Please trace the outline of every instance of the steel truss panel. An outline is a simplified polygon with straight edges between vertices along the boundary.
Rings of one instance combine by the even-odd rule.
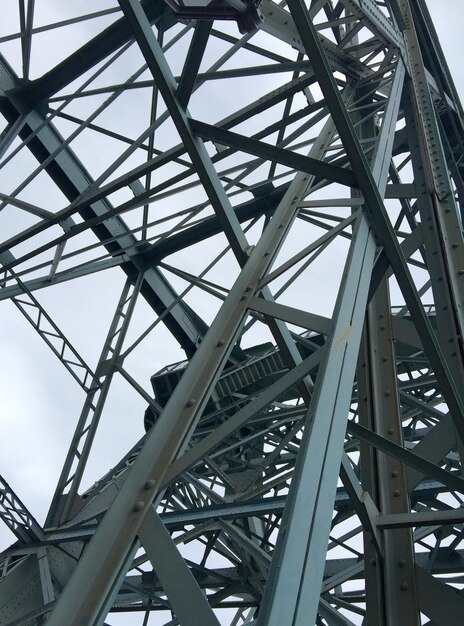
[[[6,15],[12,30],[0,38],[0,222],[2,226],[0,294],[7,347],[11,311],[19,309],[32,354],[27,370],[36,369],[54,390],[47,410],[52,425],[58,413],[66,434],[39,423],[40,399],[23,400],[33,437],[3,434],[9,451],[17,449],[17,466],[0,468],[0,515],[7,533],[0,556],[0,623],[9,626],[135,624],[261,626],[406,625],[458,623],[462,614],[464,401],[463,111],[424,0],[304,0],[202,3],[126,0],[87,14],[79,1],[63,3],[54,15],[48,2],[19,1]],[[45,458],[40,473],[56,475],[41,513],[34,510],[18,464],[38,458],[49,439],[56,441],[62,468],[51,471]],[[71,375],[59,390],[34,347],[34,331],[42,340],[44,363],[50,351]]]

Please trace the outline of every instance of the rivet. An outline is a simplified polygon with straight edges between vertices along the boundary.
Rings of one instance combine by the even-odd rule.
[[[393,470],[391,474],[391,475],[393,478],[397,478],[398,476],[398,472],[397,470]]]
[[[389,391],[385,391],[384,395],[387,397],[391,396],[391,392]]]
[[[222,347],[225,343],[225,341],[223,340],[219,340],[216,345],[218,347]]]
[[[393,493],[394,497],[399,497],[401,494],[402,493],[398,490],[394,490]]]
[[[189,407],[191,407],[195,405],[196,404],[196,400],[192,398],[190,399],[186,402],[186,406]]]
[[[394,434],[394,430],[393,428],[389,428],[387,431],[387,432],[389,435],[393,435]]]
[[[375,567],[377,564],[376,559],[371,559],[371,565]]]
[[[408,589],[409,588],[407,583],[406,582],[402,582],[404,583],[401,583],[400,588],[403,591],[407,591]]]
[[[399,559],[398,564],[400,568],[404,568],[406,564],[406,563],[405,559]]]
[[[145,506],[145,502],[143,501],[137,501],[134,506],[133,509],[134,512],[139,512],[143,510]]]
[[[150,490],[155,486],[156,482],[154,479],[149,479],[145,482],[144,487],[145,490]]]

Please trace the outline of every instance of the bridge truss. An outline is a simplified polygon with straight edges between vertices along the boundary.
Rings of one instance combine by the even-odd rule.
[[[28,438],[15,434],[19,466],[39,456],[45,476],[55,472],[46,510],[36,514],[14,482],[19,468],[0,465],[0,515],[14,542],[0,554],[0,624],[78,626],[124,623],[193,626],[446,625],[463,621],[463,527],[464,379],[463,112],[424,0],[319,0],[191,2],[152,0],[94,3],[20,0],[7,17],[12,30],[2,37],[0,109],[3,121],[0,143],[1,307],[18,313],[22,337],[32,348],[27,370],[35,369],[54,391],[49,394],[59,418],[51,427],[37,418],[40,389],[24,379],[32,413]],[[40,435],[56,446],[51,459],[41,454]],[[64,368],[60,375],[48,367],[50,354]]]

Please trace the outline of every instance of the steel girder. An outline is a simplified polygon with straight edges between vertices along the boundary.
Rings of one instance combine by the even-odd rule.
[[[48,510],[39,515],[9,485],[19,483],[17,467],[1,467],[0,515],[15,541],[0,556],[0,624],[112,625],[121,611],[127,624],[235,625],[392,624],[448,623],[462,614],[462,463],[464,428],[462,177],[463,112],[424,0],[353,0],[247,4],[227,1],[185,10],[173,3],[120,0],[118,6],[84,14],[79,4],[67,3],[56,20],[49,5],[19,0],[2,56],[0,106],[4,121],[0,143],[2,223],[6,234],[0,243],[2,307],[10,299],[69,372],[69,402],[56,408],[66,419],[66,437],[57,437],[63,462]],[[35,425],[36,441],[21,441],[20,459],[39,453],[41,433]],[[80,300],[78,309],[65,299],[70,284]],[[110,328],[102,337],[98,320],[104,308]],[[81,402],[71,389],[76,380],[85,394]],[[97,291],[114,294],[112,309]],[[130,414],[118,415],[122,393]],[[59,38],[73,31],[79,44]],[[57,55],[40,50],[44,39]]]

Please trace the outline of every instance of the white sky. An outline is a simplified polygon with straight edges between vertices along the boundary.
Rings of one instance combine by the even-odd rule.
[[[0,471],[39,520],[43,521],[64,453],[63,442],[68,439],[75,423],[66,418],[70,413],[77,415],[82,399],[82,393],[54,357],[42,345],[42,341],[30,330],[11,304],[1,301],[0,343],[3,355],[0,361],[0,391],[2,398],[0,417]],[[462,27],[463,0],[427,0],[442,45],[459,94],[464,94]],[[104,294],[105,282],[98,276],[88,281],[99,294],[100,308],[97,319],[94,312],[87,311],[81,295],[70,283],[60,289],[60,297],[73,302],[76,309],[80,311],[80,323],[89,328],[99,337],[103,337],[118,295],[109,289]],[[102,437],[110,437],[114,459],[119,458],[128,448],[141,434],[144,403],[121,389],[108,409],[122,416],[121,420],[130,415],[134,427],[123,440],[114,436],[107,429]],[[107,621],[114,626],[126,624],[140,624],[140,618],[135,618],[133,622],[125,616],[110,616]],[[0,526],[0,549],[8,546],[12,540],[10,533]],[[97,462],[104,474],[108,466],[101,439],[102,453]],[[97,346],[88,345],[86,349],[90,360],[96,356]],[[179,358],[174,356],[160,364],[166,364]],[[38,4],[47,5],[47,0],[39,0]],[[64,325],[71,324],[70,320],[62,319]],[[159,368],[151,367],[151,373]]]

